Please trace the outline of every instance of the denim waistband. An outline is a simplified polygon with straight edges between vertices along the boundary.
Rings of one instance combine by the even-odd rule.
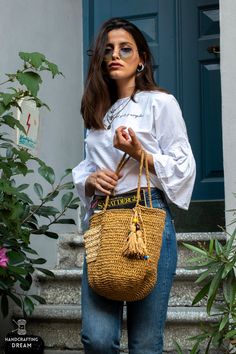
[[[135,206],[137,199],[136,194],[137,196],[137,190],[125,193],[112,196],[109,199],[108,209],[121,208],[132,208]],[[151,197],[152,201],[158,201],[158,206],[161,207],[166,207],[166,203],[165,199],[164,194],[162,191],[157,188],[151,188]],[[106,196],[102,196],[96,195],[95,196],[91,204],[91,209],[98,210],[102,210],[105,202]],[[139,204],[149,206],[149,198],[147,188],[141,188],[140,195],[140,199]]]

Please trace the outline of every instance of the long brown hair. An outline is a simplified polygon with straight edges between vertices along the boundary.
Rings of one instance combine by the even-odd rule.
[[[163,91],[155,83],[153,75],[152,62],[152,58],[151,53],[145,38],[140,30],[133,23],[121,18],[112,18],[103,24],[95,42],[93,48],[90,52],[92,53],[84,92],[81,105],[81,111],[85,124],[85,128],[104,129],[103,118],[107,111],[118,98],[116,86],[114,80],[111,80],[106,73],[103,59],[108,37],[108,32],[115,29],[123,29],[131,34],[136,44],[140,57],[144,63],[144,70],[135,77],[135,89],[131,97],[133,100],[135,94],[138,90],[143,91],[158,90]]]

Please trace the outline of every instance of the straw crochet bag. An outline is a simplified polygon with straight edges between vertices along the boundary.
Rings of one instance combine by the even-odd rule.
[[[152,291],[157,279],[157,266],[160,254],[166,211],[152,207],[151,193],[147,159],[144,150],[141,157],[139,174],[138,178],[137,199],[136,206],[132,209],[106,209],[109,201],[109,196],[107,196],[103,210],[91,216],[89,229],[84,235],[88,273],[88,281],[90,286],[96,293],[109,299],[121,301],[136,301],[144,298]],[[150,207],[139,205],[140,195],[140,183],[144,160],[145,160],[145,167]],[[126,153],[116,168],[117,175],[129,158],[125,159]]]

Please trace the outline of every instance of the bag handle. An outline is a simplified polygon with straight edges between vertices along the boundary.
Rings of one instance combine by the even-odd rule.
[[[150,208],[152,208],[151,188],[150,187],[150,178],[148,166],[147,155],[146,151],[142,150],[139,168],[138,183],[137,189],[137,193],[136,197],[137,199],[136,203],[135,208],[137,207],[140,201],[141,180],[142,171],[144,164],[144,160],[145,162],[145,172],[147,184],[149,202],[150,204]],[[124,154],[121,159],[117,166],[115,173],[118,175],[121,170],[127,162],[129,160],[130,156],[129,155],[127,159],[126,157],[127,153],[124,153]],[[109,202],[110,196],[108,195],[107,194],[103,210],[105,211],[107,208]]]

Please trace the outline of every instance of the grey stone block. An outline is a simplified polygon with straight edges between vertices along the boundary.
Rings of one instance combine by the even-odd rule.
[[[76,269],[56,269],[52,270],[56,278],[49,277],[44,274],[37,272],[34,274],[35,284],[38,286],[40,295],[45,298],[47,304],[72,304],[76,305],[80,304],[81,298],[81,289],[82,271],[81,267]]]
[[[81,300],[81,287],[82,269],[54,269],[55,278],[49,277],[41,273],[35,273],[35,282],[39,289],[40,296],[43,296],[48,304],[80,304]],[[194,281],[200,272],[192,270],[187,270],[183,268],[178,268],[176,274],[169,301],[169,306],[191,306],[192,300],[200,289],[200,288]]]
[[[76,267],[81,268],[83,263],[84,257],[85,252],[83,246],[83,236],[79,234],[62,234],[64,235],[60,235],[59,239],[58,250],[58,263],[57,268],[66,269],[74,268]]]
[[[68,349],[81,351],[83,349],[80,337],[81,315],[80,306],[76,306],[66,305],[62,306],[48,305],[39,305],[36,308],[32,316],[28,319],[27,328],[27,332],[33,334],[40,335],[43,339],[47,348],[66,350]],[[178,340],[185,349],[190,349],[190,344],[187,343],[187,338],[191,335],[195,335],[199,333],[199,322],[203,321],[206,323],[217,321],[217,318],[209,318],[206,314],[203,308],[190,308],[181,307],[177,308],[169,308],[167,318],[165,333],[165,350],[169,351],[174,349],[173,340]],[[126,352],[127,349],[127,340],[126,321],[124,318],[123,333],[121,343],[121,349]],[[16,308],[14,312],[15,317],[20,316],[21,312]]]

